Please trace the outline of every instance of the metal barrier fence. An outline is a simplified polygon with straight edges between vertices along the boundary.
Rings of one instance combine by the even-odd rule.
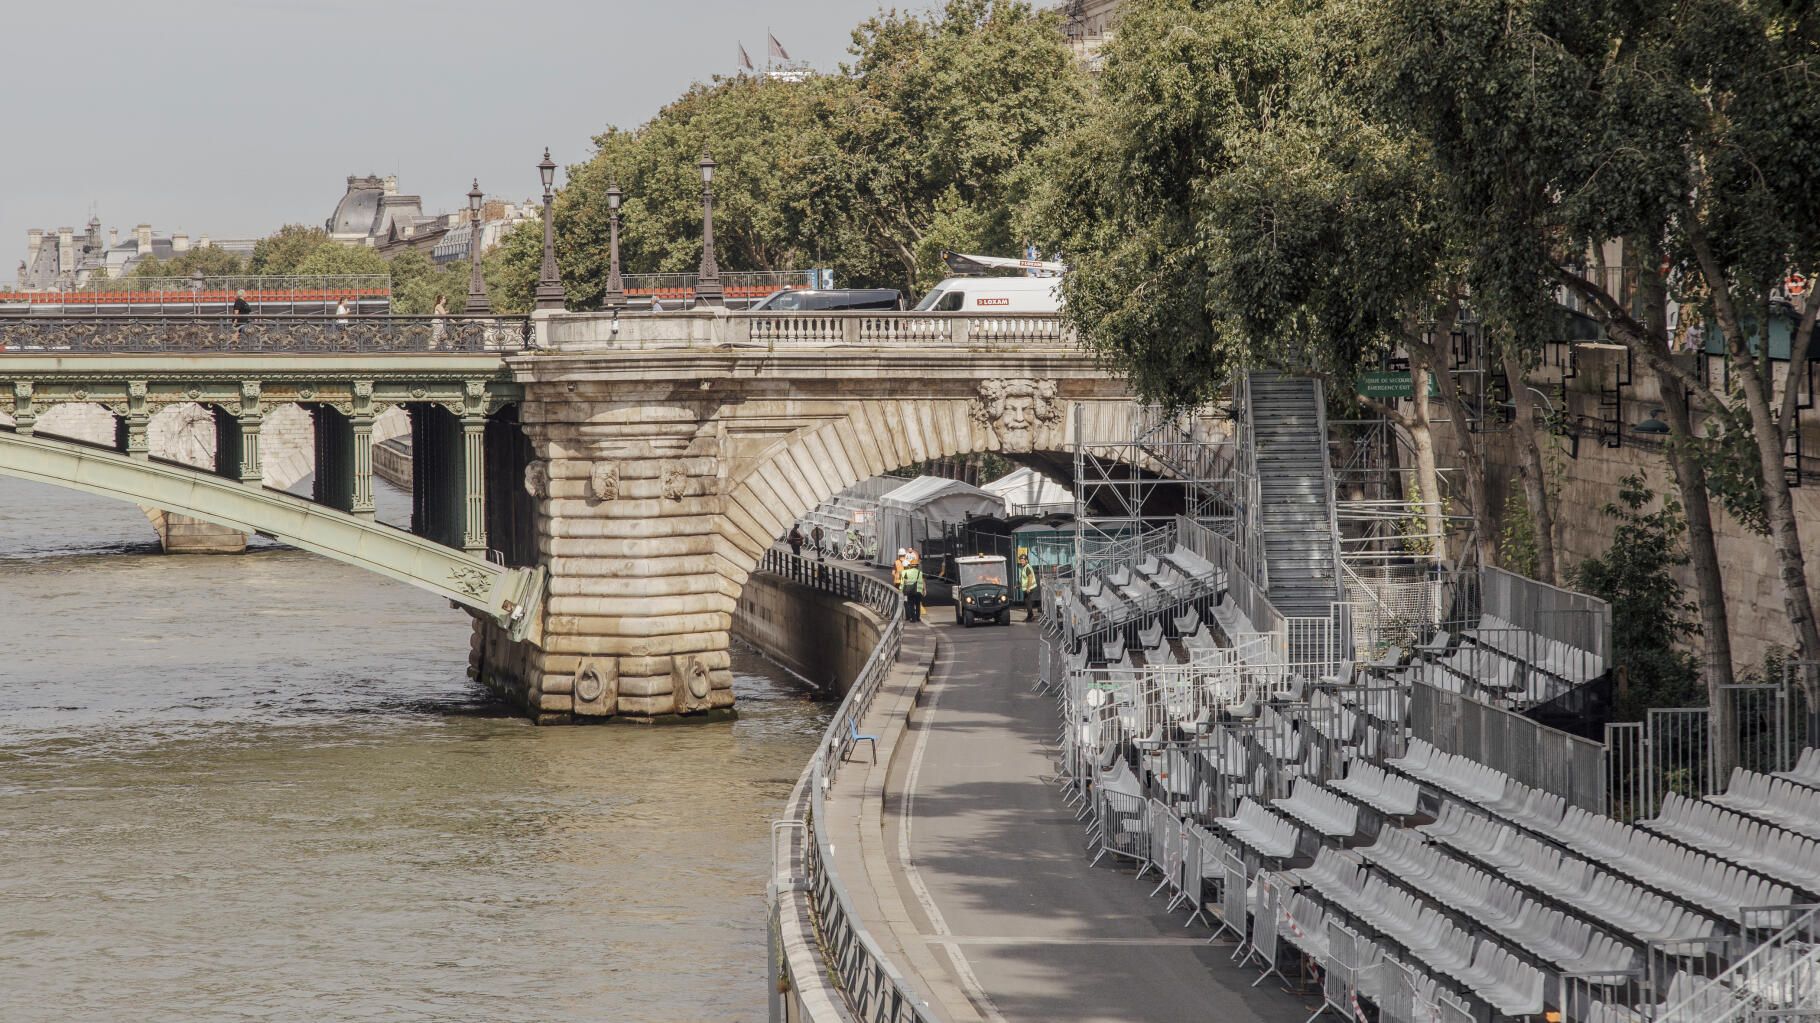
[[[795,271],[730,271],[721,273],[720,280],[725,299],[736,302],[750,302],[760,300],[778,290],[799,290],[815,288],[821,280],[823,271],[815,270]],[[678,273],[625,274],[622,278],[623,289],[629,299],[657,299],[665,303],[679,303],[693,300],[698,274]]]
[[[1611,606],[1599,598],[1554,586],[1497,568],[1482,567],[1479,574],[1481,614],[1494,615],[1513,626],[1591,653],[1601,664],[1612,663]]]
[[[0,306],[13,303],[31,307],[54,307],[68,312],[117,308],[145,312],[184,312],[200,306],[227,306],[244,290],[248,302],[256,306],[289,305],[330,306],[343,297],[360,304],[388,305],[392,293],[390,275],[224,275],[193,277],[131,277],[94,281],[76,289],[56,291],[0,292]]]
[[[350,315],[346,317],[289,316],[255,313],[242,318],[221,314],[0,317],[0,348],[10,353],[93,354],[434,353],[499,351],[514,352],[530,348],[534,339],[529,319],[518,317]]]
[[[805,772],[810,804],[807,813],[798,818],[805,833],[802,851],[807,877],[791,881],[807,881],[816,933],[827,966],[856,1018],[874,1023],[937,1023],[941,1019],[909,986],[855,914],[852,899],[833,867],[833,852],[827,834],[817,823],[827,819],[826,795],[851,747],[859,724],[895,664],[901,647],[904,618],[902,595],[881,579],[773,549],[761,561],[759,569],[838,597],[860,603],[879,615],[884,623],[880,639],[833,715]]]
[[[1803,690],[1794,672],[1786,672],[1776,683],[1727,685],[1719,693],[1727,713],[1720,718],[1732,728],[1731,760],[1725,763],[1713,745],[1713,717],[1710,707],[1647,709],[1643,721],[1607,723],[1604,732],[1610,806],[1605,812],[1621,821],[1656,817],[1668,792],[1696,800],[1721,791],[1729,781],[1732,766],[1768,775],[1793,768],[1802,749],[1811,744]]]
[[[1544,726],[1519,714],[1487,705],[1463,694],[1446,692],[1419,681],[1412,683],[1409,727],[1411,737],[1422,739],[1444,752],[1461,755],[1504,772],[1521,783],[1559,795],[1569,803],[1601,814],[1607,811],[1605,745]]]

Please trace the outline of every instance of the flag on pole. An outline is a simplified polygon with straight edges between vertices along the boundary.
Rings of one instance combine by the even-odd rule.
[[[739,58],[739,63],[742,70],[747,71],[751,71],[755,70],[754,66],[746,50],[744,49],[743,44],[739,44],[738,48]]]
[[[769,56],[777,58],[786,61],[791,59],[781,44],[774,35],[767,32]]]

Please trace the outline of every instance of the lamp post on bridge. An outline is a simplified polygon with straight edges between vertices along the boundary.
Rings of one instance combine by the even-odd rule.
[[[705,149],[698,164],[703,184],[704,229],[702,253],[695,292],[696,302],[712,305],[724,305],[724,292],[721,284],[713,234],[711,185],[716,164]]]
[[[622,198],[622,194],[615,180],[611,180],[606,194],[610,213],[610,263],[603,303],[609,308],[616,309],[625,306],[625,295],[620,268],[619,233],[619,214]]]
[[[535,292],[534,308],[562,310],[566,303],[566,295],[561,281],[554,248],[553,225],[553,184],[556,167],[546,146],[542,161],[538,165],[543,187],[543,249],[539,283]]]
[[[470,276],[468,296],[464,312],[469,315],[491,315],[491,310],[486,291],[481,263],[481,208],[484,195],[475,179],[469,193],[470,237],[468,252],[470,264]]]

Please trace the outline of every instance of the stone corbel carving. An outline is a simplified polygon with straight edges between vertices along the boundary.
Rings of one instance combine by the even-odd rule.
[[[1059,450],[1061,442],[1062,409],[1055,380],[1048,379],[1014,378],[1010,379],[989,379],[980,382],[972,410],[973,419],[992,429],[1004,452],[1029,453],[1038,450]]]
[[[528,493],[535,498],[548,498],[550,489],[550,479],[547,466],[544,462],[534,462],[526,467],[524,478],[524,486]]]
[[[663,498],[673,501],[681,501],[684,497],[687,481],[687,474],[682,465],[674,462],[664,463],[661,475],[661,490]]]
[[[572,689],[573,713],[583,716],[610,716],[616,713],[619,684],[617,659],[612,658],[584,658],[577,667]]]
[[[712,686],[711,674],[704,659],[699,655],[673,655],[671,675],[676,711],[680,713],[702,712],[709,709]]]
[[[620,492],[620,477],[618,465],[610,462],[595,462],[591,470],[590,477],[590,488],[596,501],[604,503],[617,500]]]

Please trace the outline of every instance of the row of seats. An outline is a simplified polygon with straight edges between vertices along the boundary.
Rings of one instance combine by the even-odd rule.
[[[1476,940],[1443,912],[1404,889],[1366,871],[1345,854],[1325,847],[1318,852],[1314,864],[1295,874],[1323,897],[1403,947],[1411,957],[1432,970],[1451,977],[1468,987],[1476,996],[1503,1014],[1517,1016],[1540,1014],[1545,1007],[1546,975],[1487,937]]]
[[[1478,644],[1511,655],[1542,671],[1575,685],[1590,681],[1605,672],[1603,658],[1589,650],[1524,629],[1493,614],[1482,614],[1476,628],[1465,633]]]
[[[1689,845],[1710,850],[1727,859],[1756,869],[1767,875],[1812,892],[1820,892],[1820,840],[1805,837],[1708,801],[1694,800],[1669,791],[1664,797],[1659,815],[1641,825]]]
[[[1616,935],[1594,928],[1588,921],[1533,898],[1508,881],[1446,854],[1402,829],[1387,829],[1377,844],[1359,850],[1364,857],[1415,890],[1483,924],[1508,941],[1565,970],[1580,973],[1617,974],[1633,967],[1635,950]]]
[[[1761,774],[1739,767],[1734,769],[1725,793],[1708,797],[1708,801],[1810,837],[1820,838],[1820,790],[1790,779]]]
[[[1294,818],[1324,837],[1342,839],[1353,837],[1358,832],[1358,805],[1333,794],[1309,778],[1297,778],[1292,783],[1291,796],[1274,800],[1273,805],[1280,811]]]
[[[1295,857],[1299,840],[1298,830],[1294,824],[1272,813],[1262,805],[1249,798],[1244,798],[1240,802],[1236,816],[1216,818],[1213,823],[1233,839],[1269,859],[1286,859]]]
[[[1363,759],[1353,759],[1345,777],[1330,783],[1331,787],[1389,817],[1408,817],[1414,815],[1419,807],[1421,794],[1419,786],[1409,779],[1390,774],[1379,767]]]
[[[1515,782],[1501,772],[1463,757],[1445,753],[1420,740],[1412,740],[1408,756],[1387,760],[1385,764],[1417,780],[1482,805],[1532,831],[1590,857],[1610,864],[1614,869],[1727,919],[1736,917],[1739,907],[1784,904],[1792,900],[1790,889],[1723,860],[1684,847],[1665,838],[1578,807],[1567,806],[1560,797]]]
[[[1570,905],[1641,942],[1681,937],[1705,938],[1718,932],[1717,922],[1666,897],[1624,879],[1587,860],[1570,855],[1506,822],[1467,810],[1462,803],[1448,801],[1436,821],[1416,829],[1430,839],[1441,842],[1499,870],[1509,878]]]

